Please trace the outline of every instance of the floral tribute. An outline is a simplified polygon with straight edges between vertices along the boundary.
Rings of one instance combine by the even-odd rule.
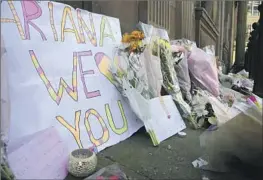
[[[122,40],[122,44],[116,48],[114,59],[109,69],[113,76],[113,80],[115,85],[120,92],[126,99],[135,113],[144,123],[151,119],[151,115],[150,111],[149,100],[157,96],[152,92],[157,88],[152,86],[148,79],[149,71],[145,65],[146,61],[151,61],[151,58],[147,56],[148,50],[147,45],[144,41],[144,36],[143,32],[137,30],[130,33],[124,33]]]

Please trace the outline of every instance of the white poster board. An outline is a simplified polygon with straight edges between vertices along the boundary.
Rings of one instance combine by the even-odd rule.
[[[1,6],[1,34],[5,42],[8,84],[10,100],[10,142],[14,141],[52,126],[56,128],[61,136],[67,143],[69,150],[79,148],[92,148],[98,151],[115,144],[129,137],[141,127],[142,123],[136,119],[134,114],[123,100],[116,88],[107,79],[108,63],[112,58],[114,44],[118,44],[121,40],[120,24],[118,19],[101,15],[78,9],[76,10],[67,5],[59,3],[46,1],[2,1]]]
[[[167,96],[163,96],[155,98],[150,100],[150,107],[152,118],[150,121],[144,123],[146,129],[150,136],[152,141],[155,146],[159,145],[161,142],[172,136],[185,129],[187,127],[186,126],[174,102],[173,101],[172,96],[168,95]]]

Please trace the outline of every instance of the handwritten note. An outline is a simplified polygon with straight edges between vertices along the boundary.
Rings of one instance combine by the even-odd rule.
[[[63,142],[60,137],[56,129],[51,127],[41,133],[37,133],[32,139],[8,155],[10,165],[17,179],[64,179],[67,174],[66,165],[67,165],[68,157],[69,153],[67,147]]]

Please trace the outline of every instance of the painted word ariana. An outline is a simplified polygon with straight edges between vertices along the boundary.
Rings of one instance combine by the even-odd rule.
[[[72,13],[72,8],[68,6],[65,6],[63,12],[61,22],[61,39],[60,37],[61,42],[65,42],[65,33],[73,33],[75,37],[78,44],[85,44],[89,40],[91,44],[95,47],[97,47],[97,41],[96,32],[94,26],[93,18],[92,13],[89,12],[84,15],[88,15],[90,27],[89,27],[84,19],[80,9],[76,9],[77,13],[77,18],[74,17]],[[13,2],[9,0],[7,2],[13,16],[13,19],[9,18],[1,18],[1,23],[15,23],[17,27],[19,33],[22,40],[30,40],[30,25],[39,33],[43,41],[47,40],[45,33],[31,20],[35,20],[42,17],[42,10],[38,2],[34,1],[21,1],[21,7],[23,12],[24,24],[24,29],[23,27]],[[109,22],[106,16],[101,17],[100,29],[100,33],[99,46],[103,47],[103,42],[105,37],[112,39],[113,42],[116,42]],[[48,2],[50,25],[53,33],[54,41],[58,41],[58,34],[56,29],[53,14],[54,16],[54,5],[52,2]],[[70,23],[72,28],[66,28],[65,26]],[[77,27],[73,19],[77,19],[78,27]],[[105,33],[106,25],[109,33]]]

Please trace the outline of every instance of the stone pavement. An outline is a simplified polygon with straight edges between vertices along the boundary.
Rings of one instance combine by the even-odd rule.
[[[200,179],[200,174],[199,170],[193,168],[191,162],[200,156],[200,150],[199,139],[200,131],[187,130],[187,137],[183,138],[178,137],[174,136],[161,143],[158,147],[153,147],[151,140],[147,134],[146,134],[143,129],[137,132],[131,137],[117,144],[102,151],[98,155],[98,169],[117,162],[123,169],[127,176],[137,179],[169,179],[173,178],[184,179]],[[66,179],[69,180],[78,179],[69,175]]]
[[[133,135],[133,136],[118,144],[101,151],[98,155],[98,170],[106,166],[114,163],[118,163],[127,176],[132,179],[167,179],[190,180],[202,180],[202,173],[199,169],[195,169],[192,165],[192,161],[193,161],[202,155],[202,154],[199,142],[199,135],[203,132],[200,130],[194,130],[188,129],[184,131],[188,134],[185,138],[181,138],[176,135],[163,142],[157,147],[153,146],[149,137],[143,130],[141,130]],[[226,179],[236,179],[238,178],[229,174],[222,174],[210,173],[209,177],[217,180]],[[68,174],[66,180],[73,180],[84,179],[82,178],[75,178]],[[239,176],[238,179],[242,179]]]
[[[199,131],[189,129],[184,132],[187,132],[187,137],[183,138],[177,137],[179,136],[174,136],[161,143],[158,147],[154,147],[148,135],[142,130],[136,133],[131,137],[120,143],[104,150],[98,154],[98,169],[102,168],[113,163],[117,162],[128,176],[133,179],[188,179],[186,180],[195,179],[201,179],[201,174],[200,170],[193,168],[191,162],[200,156],[201,152],[199,142],[199,135],[202,133]],[[83,179],[81,178],[76,178],[69,175],[66,179],[68,180],[72,180]]]

